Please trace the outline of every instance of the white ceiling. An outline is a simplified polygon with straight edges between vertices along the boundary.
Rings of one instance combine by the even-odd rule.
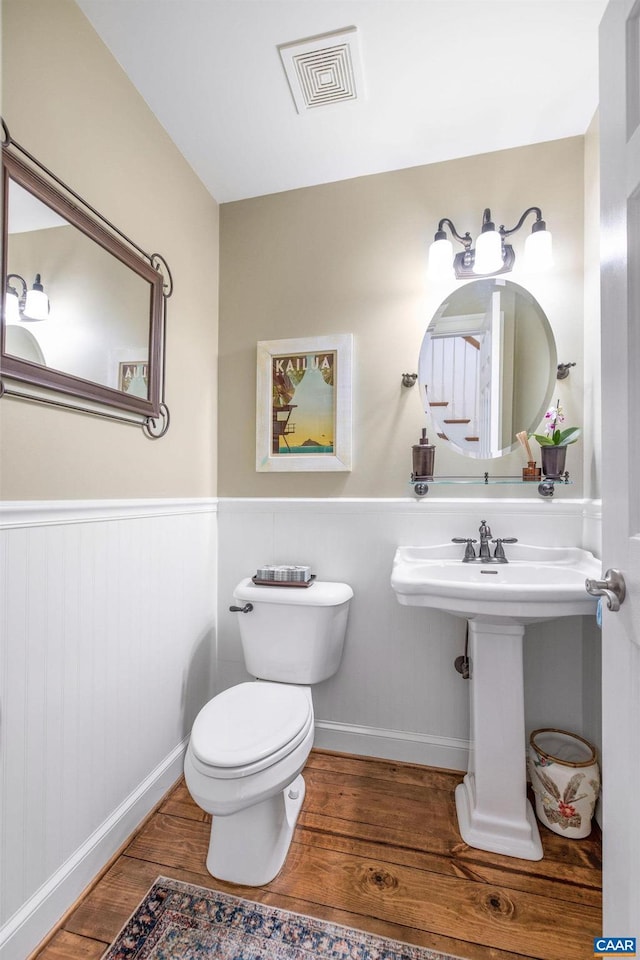
[[[598,103],[597,36],[606,0],[76,0],[188,162],[217,201],[224,202],[585,133]],[[357,28],[366,90],[363,98],[297,113],[277,46],[350,26]]]

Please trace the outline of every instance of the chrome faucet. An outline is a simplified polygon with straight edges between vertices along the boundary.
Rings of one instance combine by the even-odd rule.
[[[489,543],[492,536],[490,527],[485,520],[482,520],[479,530],[480,540],[479,559],[486,561],[491,558]]]
[[[492,539],[491,529],[485,520],[482,520],[479,530],[480,544],[478,555],[476,556],[474,545],[478,540],[470,538],[452,538],[452,542],[465,544],[465,553],[462,562],[469,563],[469,562],[498,564],[507,563],[508,561],[505,555],[503,543],[516,543],[518,538],[500,538]],[[495,544],[494,556],[490,555],[490,542]]]

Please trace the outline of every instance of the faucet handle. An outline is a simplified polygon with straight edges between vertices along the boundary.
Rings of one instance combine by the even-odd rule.
[[[503,546],[504,543],[513,543],[517,542],[517,538],[496,538],[491,541],[496,544],[494,555],[495,560],[507,562]]]
[[[466,544],[464,559],[464,561],[475,560],[476,556],[473,544],[477,542],[476,539],[454,537],[451,542],[455,543]]]

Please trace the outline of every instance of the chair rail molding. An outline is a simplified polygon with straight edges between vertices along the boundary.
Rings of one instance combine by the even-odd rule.
[[[0,501],[0,530],[18,527],[39,526],[102,521],[217,512],[218,498],[187,498],[143,499],[32,501]]]

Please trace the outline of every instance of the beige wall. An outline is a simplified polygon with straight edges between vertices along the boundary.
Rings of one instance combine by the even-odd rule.
[[[559,359],[579,363],[558,391],[571,423],[584,423],[583,312],[583,138],[575,138],[227,204],[221,208],[219,389],[216,385],[218,209],[72,0],[3,0],[3,112],[12,134],[142,246],[163,253],[172,268],[176,291],[169,302],[167,396],[173,422],[166,438],[153,444],[135,428],[4,397],[0,404],[3,451],[0,493],[5,499],[213,495],[216,491],[216,394],[220,398],[218,494],[225,496],[404,496],[408,491],[412,445],[427,422],[417,390],[400,386],[401,373],[415,371],[424,330],[439,302],[450,291],[426,285],[426,253],[438,220],[449,215],[461,231],[477,231],[484,206],[490,204],[497,221],[512,225],[526,206],[540,205],[554,235],[556,266],[552,276],[527,278],[517,267],[511,278],[529,288],[548,315],[556,337]],[[255,380],[256,340],[353,332],[354,336],[354,470],[349,473],[256,473],[255,468]],[[498,462],[462,459],[437,440],[437,473],[519,472],[523,460],[518,452]],[[570,495],[582,494],[582,444],[570,449],[568,465],[576,482]],[[525,229],[513,241],[521,252]],[[509,488],[509,496],[530,492]]]
[[[567,425],[583,424],[583,137],[563,140],[226,204],[221,206],[221,270],[219,364],[219,492],[221,496],[403,496],[410,492],[411,449],[426,422],[417,388],[402,388],[401,374],[417,370],[419,349],[428,322],[451,286],[439,289],[426,283],[427,251],[440,217],[451,217],[460,232],[478,233],[484,206],[490,205],[497,222],[512,227],[527,206],[540,206],[554,237],[555,268],[549,276],[527,277],[518,264],[510,277],[530,290],[547,313],[556,338],[559,360],[578,362],[569,378],[558,385],[558,394],[567,412]],[[256,341],[349,332],[354,333],[354,467],[351,473],[256,473],[255,468],[255,379]],[[480,473],[486,469],[518,474],[524,462],[520,452],[498,461],[466,460],[436,440],[436,473]],[[582,495],[582,444],[569,449],[568,467],[576,482],[569,495]],[[530,496],[530,488],[478,488],[478,495]],[[455,488],[434,486],[430,494],[452,496]],[[521,253],[527,228],[514,237],[514,248]],[[461,487],[456,492],[468,497],[475,488]]]
[[[171,268],[176,289],[168,304],[166,400],[171,412],[171,426],[166,438],[153,442],[146,439],[139,428],[5,397],[0,402],[2,457],[0,496],[5,499],[36,499],[210,496],[216,493],[216,394],[219,209],[72,0],[2,0],[2,113],[11,135],[145,250],[162,254]]]

